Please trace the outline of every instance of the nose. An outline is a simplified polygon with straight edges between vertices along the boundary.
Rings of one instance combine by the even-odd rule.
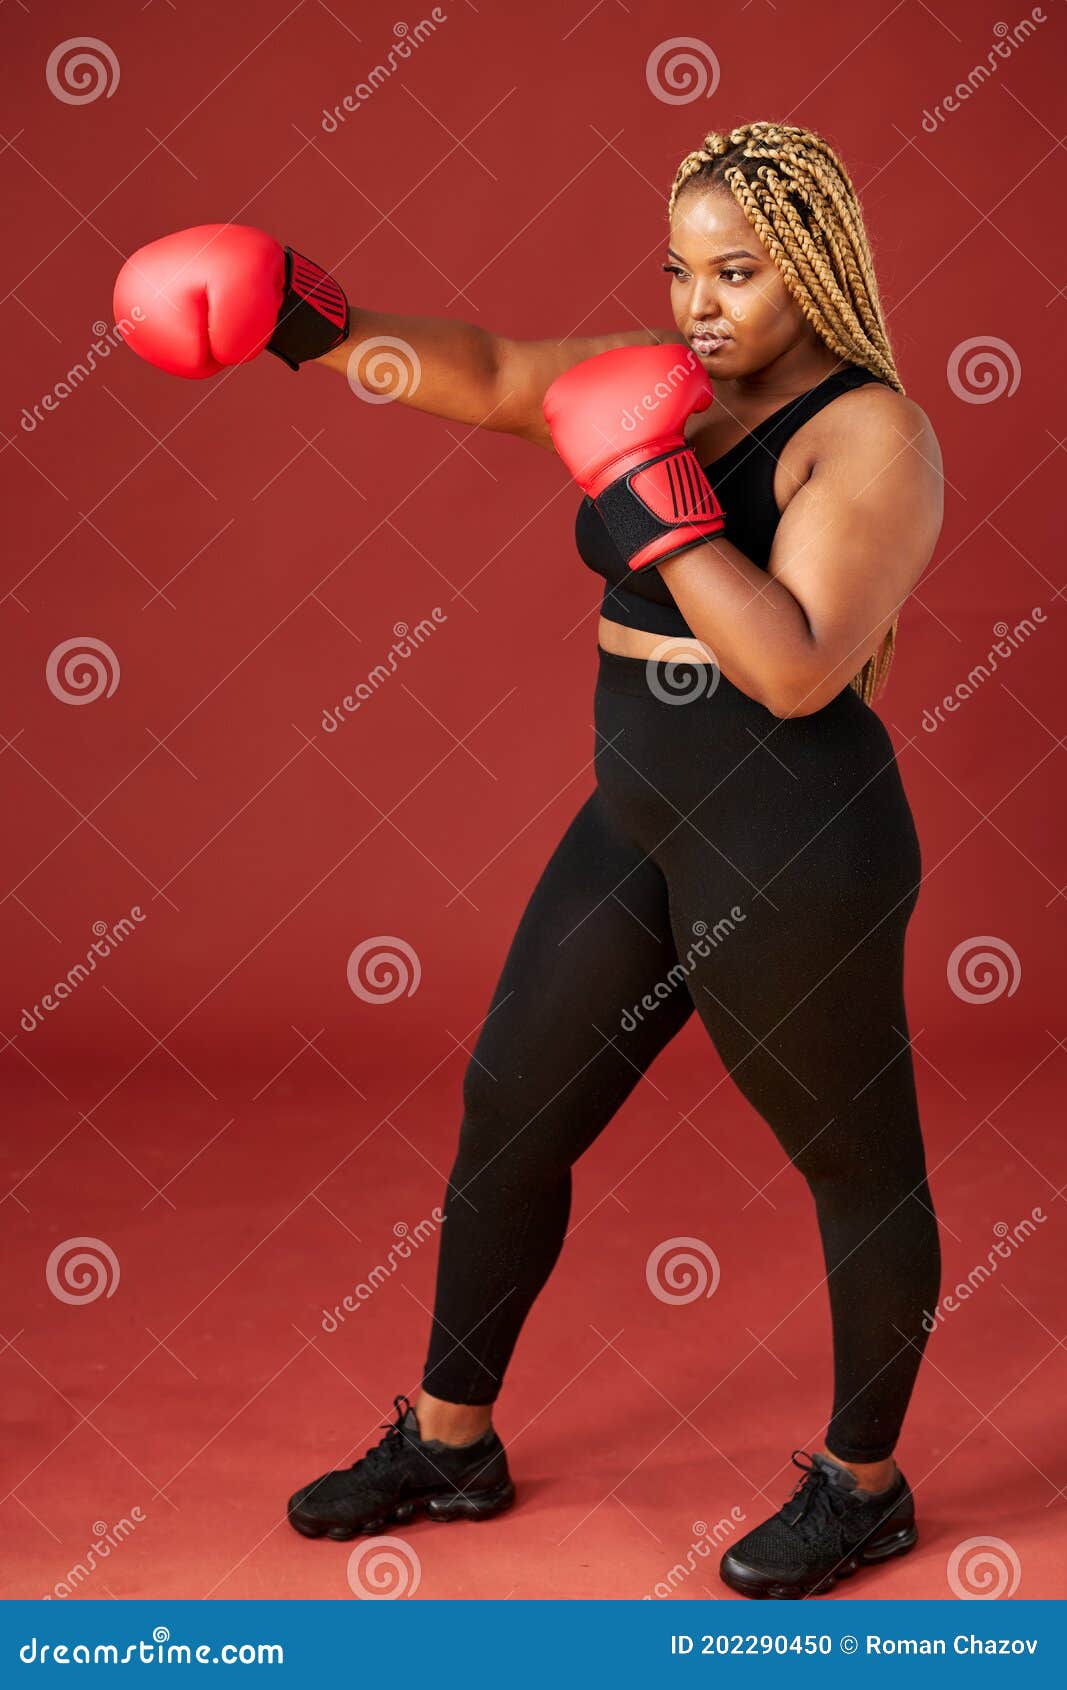
[[[708,278],[697,278],[690,296],[689,307],[692,320],[698,323],[709,323],[719,320],[723,314],[723,307],[714,281]]]

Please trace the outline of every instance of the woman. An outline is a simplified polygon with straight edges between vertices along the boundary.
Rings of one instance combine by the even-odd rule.
[[[912,1493],[892,1458],[926,1339],[921,1313],[936,1304],[941,1261],[918,1116],[902,986],[904,938],[922,881],[919,847],[889,736],[870,706],[889,668],[900,607],[926,566],[941,528],[940,452],[926,416],[904,393],[894,365],[857,197],[846,171],[823,139],[798,127],[756,122],[706,140],[682,161],[669,196],[672,330],[542,343],[507,340],[461,323],[356,312],[319,361],[358,375],[361,345],[387,333],[414,347],[422,377],[405,401],[437,415],[512,433],[559,452],[587,493],[577,517],[578,552],[606,580],[598,630],[595,789],[566,829],[524,911],[464,1078],[464,1116],[448,1187],[427,1363],[416,1404],[401,1396],[384,1439],[351,1467],[306,1484],[289,1502],[290,1522],[303,1534],[345,1539],[427,1511],[438,1518],[484,1518],[510,1505],[515,1492],[491,1414],[524,1319],[558,1258],[569,1219],[572,1168],[695,1008],[736,1084],[764,1119],[811,1190],[824,1249],[834,1342],[834,1399],[826,1436],[785,1505],[723,1555],[721,1577],[746,1596],[807,1596],[916,1542]],[[625,1015],[663,980],[672,984],[648,1016]]]

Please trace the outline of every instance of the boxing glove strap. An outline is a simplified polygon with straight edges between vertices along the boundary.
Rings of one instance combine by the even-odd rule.
[[[633,569],[643,569],[724,531],[725,518],[715,494],[691,448],[686,446],[640,464],[615,480],[593,502],[619,550]]]
[[[345,294],[333,277],[317,264],[290,248],[285,247],[285,292],[276,325],[266,349],[280,358],[294,370],[302,363],[322,356],[347,339],[349,324],[349,308]]]

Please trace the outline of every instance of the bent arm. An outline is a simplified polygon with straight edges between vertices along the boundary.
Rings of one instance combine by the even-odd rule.
[[[780,717],[811,714],[834,698],[874,653],[930,559],[942,522],[941,456],[931,427],[919,408],[904,400],[890,423],[884,415],[839,433],[784,509],[765,572],[726,540],[713,540],[657,565],[695,636],[711,648],[725,676]]]
[[[681,338],[675,330],[642,329],[558,340],[517,340],[457,319],[386,314],[352,307],[348,339],[316,362],[357,381],[370,391],[394,396],[398,401],[435,416],[518,436],[554,450],[542,409],[543,396],[552,382],[574,364],[615,347],[656,344]]]

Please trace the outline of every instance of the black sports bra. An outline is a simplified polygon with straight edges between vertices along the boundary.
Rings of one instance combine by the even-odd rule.
[[[781,449],[796,430],[840,394],[881,378],[860,366],[849,364],[771,414],[704,469],[715,472],[711,478],[725,514],[725,536],[758,567],[766,568],[780,515],[773,494],[774,475]],[[577,513],[575,536],[579,556],[590,569],[606,578],[600,613],[613,622],[658,634],[694,637],[656,566],[637,572],[629,570],[589,497],[584,499]]]

